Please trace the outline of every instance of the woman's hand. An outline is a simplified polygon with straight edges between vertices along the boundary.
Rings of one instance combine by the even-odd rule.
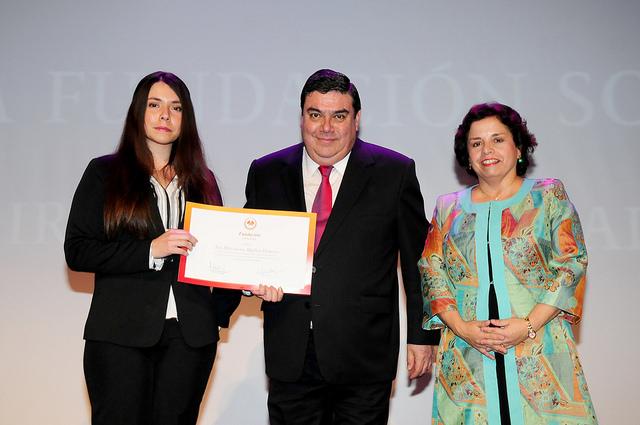
[[[151,255],[155,258],[163,258],[173,254],[187,255],[197,243],[197,239],[195,237],[185,230],[179,229],[169,229],[151,242]]]
[[[528,338],[528,322],[523,318],[512,318],[500,320],[496,319],[489,320],[491,325],[483,328],[483,332],[489,335],[503,338],[502,346],[506,349],[505,350],[517,345],[524,341]]]
[[[463,321],[458,325],[458,329],[453,332],[484,355],[491,359],[496,359],[492,353],[493,352],[506,353],[506,347],[504,347],[504,336],[499,334],[486,332],[486,329],[490,329],[490,321]]]
[[[521,343],[527,339],[529,331],[528,326],[530,322],[533,331],[537,332],[546,324],[560,313],[559,309],[553,306],[545,304],[536,304],[530,312],[528,316],[529,322],[523,318],[512,317],[512,318],[500,320],[496,319],[491,320],[491,326],[484,329],[484,332],[491,335],[504,338],[503,344],[507,349]]]
[[[438,314],[441,320],[453,331],[455,335],[463,339],[482,354],[491,359],[496,359],[492,353],[495,351],[502,353],[506,353],[506,348],[502,346],[505,338],[498,334],[488,333],[484,330],[490,327],[490,320],[480,321],[464,321],[459,314],[457,310],[450,310]]]

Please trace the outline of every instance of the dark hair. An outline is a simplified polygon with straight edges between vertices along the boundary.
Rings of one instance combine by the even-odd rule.
[[[360,98],[357,89],[347,76],[339,72],[329,69],[321,69],[312,74],[307,80],[301,92],[301,109],[303,109],[306,98],[309,94],[316,91],[324,94],[333,91],[337,91],[341,93],[346,93],[350,95],[352,99],[352,106],[356,115],[361,108]]]
[[[471,176],[477,176],[474,170],[470,167],[469,158],[467,147],[468,135],[471,125],[476,121],[491,117],[495,117],[504,125],[509,128],[516,146],[519,150],[521,154],[521,160],[516,163],[516,172],[518,176],[523,176],[526,172],[530,164],[530,156],[533,152],[537,144],[535,136],[528,130],[526,122],[519,114],[519,113],[510,107],[499,103],[481,103],[473,106],[465,116],[458,128],[454,140],[454,150],[458,164],[468,172]]]
[[[200,138],[198,134],[193,106],[188,88],[182,80],[172,73],[159,71],[144,77],[135,88],[130,106],[128,111],[119,145],[114,155],[115,159],[107,181],[104,214],[105,230],[108,236],[113,236],[117,230],[125,229],[142,238],[149,236],[152,227],[151,212],[153,207],[149,179],[154,170],[153,157],[147,145],[144,127],[144,120],[150,88],[157,82],[163,82],[169,86],[181,100],[182,116],[180,135],[173,143],[168,165],[172,167],[178,177],[178,183],[183,189],[187,199],[221,206],[222,201],[215,177],[207,167]]]

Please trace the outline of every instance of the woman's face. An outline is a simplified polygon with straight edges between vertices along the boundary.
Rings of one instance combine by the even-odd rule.
[[[163,82],[159,81],[152,85],[149,91],[144,119],[144,128],[148,144],[171,145],[181,134],[182,108],[180,99],[170,86]]]
[[[470,128],[467,141],[467,147],[470,164],[480,180],[493,183],[499,183],[506,177],[515,177],[517,161],[521,154],[514,142],[511,131],[497,117],[493,116],[473,122]]]

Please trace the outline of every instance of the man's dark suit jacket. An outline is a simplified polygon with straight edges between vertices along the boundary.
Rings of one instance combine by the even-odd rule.
[[[281,302],[271,303],[263,302],[265,358],[267,375],[278,380],[294,382],[301,376],[311,323],[319,366],[325,381],[335,383],[367,383],[393,380],[396,374],[399,345],[399,309],[397,268],[399,252],[407,306],[407,342],[414,344],[436,343],[437,335],[422,330],[421,325],[423,309],[417,264],[424,244],[428,226],[413,160],[388,149],[357,140],[353,147],[334,206],[314,258],[311,297],[286,294]],[[303,143],[257,159],[251,165],[246,186],[247,208],[306,211],[303,187],[302,168]]]
[[[218,326],[227,327],[230,316],[239,303],[240,295],[238,291],[215,290],[212,296],[210,288],[177,282],[178,255],[166,258],[162,271],[149,270],[149,252],[151,240],[165,232],[154,198],[152,204],[154,229],[149,238],[139,239],[126,232],[120,232],[115,238],[108,240],[105,234],[103,216],[106,179],[115,157],[105,156],[90,161],[75,193],[67,226],[64,247],[67,263],[72,270],[95,273],[95,288],[84,334],[86,340],[102,341],[135,347],[151,346],[158,342],[163,331],[170,284],[174,292],[180,326],[185,342],[192,347],[199,347],[218,341]],[[154,192],[150,186],[148,195],[153,198]]]

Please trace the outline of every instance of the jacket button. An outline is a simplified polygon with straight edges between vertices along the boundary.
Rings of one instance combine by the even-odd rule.
[[[311,306],[309,301],[306,301],[304,304],[305,309],[310,309]]]

